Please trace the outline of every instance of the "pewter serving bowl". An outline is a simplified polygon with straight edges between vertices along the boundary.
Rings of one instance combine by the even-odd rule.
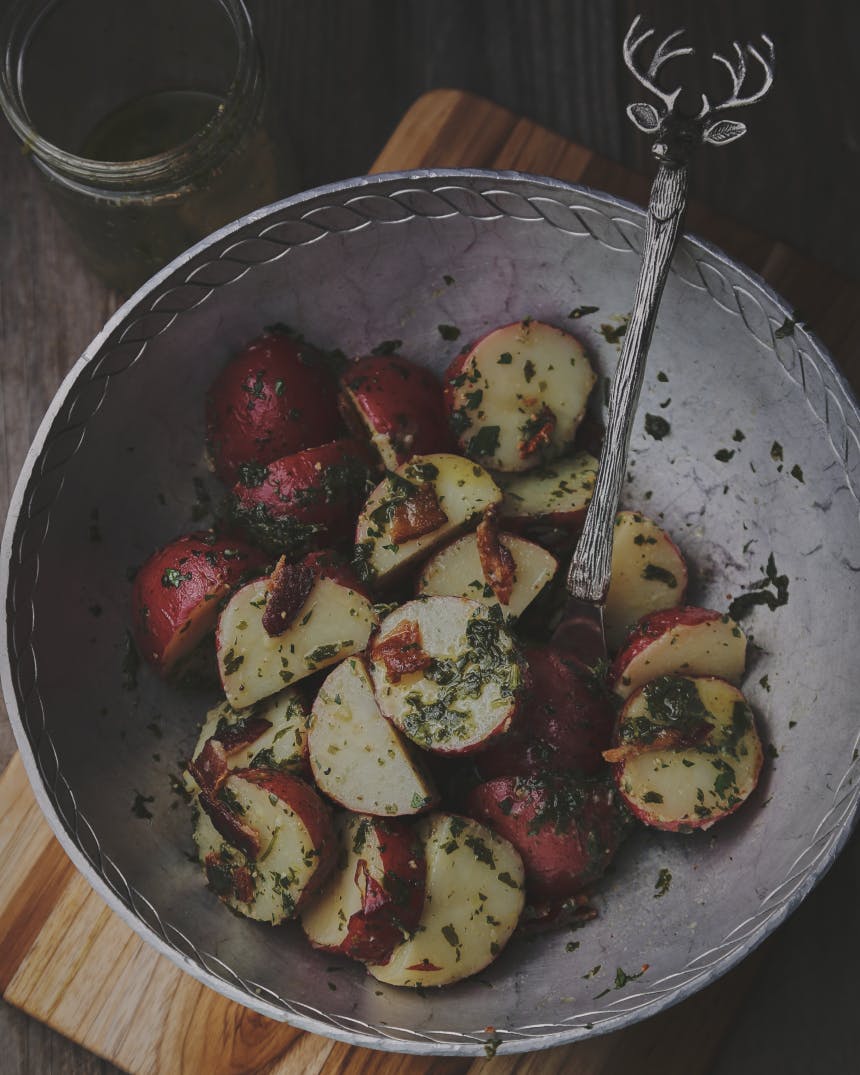
[[[710,832],[686,836],[640,831],[626,844],[595,900],[600,917],[575,935],[581,946],[569,953],[566,931],[511,943],[498,961],[475,980],[424,994],[382,986],[356,965],[312,952],[296,925],[275,929],[238,919],[207,891],[191,853],[189,809],[171,792],[171,777],[192,748],[210,695],[172,689],[142,667],[132,688],[124,643],[129,616],[127,571],[172,537],[194,528],[195,480],[218,496],[203,460],[203,396],[225,359],[272,322],[287,322],[319,344],[356,354],[395,337],[405,354],[440,371],[465,342],[491,327],[529,315],[560,325],[584,339],[601,374],[612,374],[619,348],[599,331],[630,309],[643,233],[642,210],[608,196],[550,180],[505,173],[433,171],[354,180],[301,195],[246,217],[193,248],[148,283],[113,317],[66,378],[42,425],[15,492],[3,543],[2,580],[7,597],[2,678],[12,723],[39,802],[72,860],[121,917],[156,948],[210,987],[266,1015],[349,1042],[398,1051],[482,1055],[489,1027],[511,1053],[556,1045],[632,1024],[688,996],[734,966],[792,911],[826,870],[846,840],[857,808],[860,555],[860,417],[851,393],[818,343],[801,328],[779,333],[790,310],[759,278],[692,237],[681,241],[663,299],[634,438],[625,500],[662,520],[693,564],[690,602],[720,608],[763,575],[768,555],[789,579],[789,603],[773,612],[760,606],[746,622],[757,643],[745,684],[765,739],[777,748],[751,801]],[[646,411],[668,418],[672,431],[660,442],[644,434]],[[137,795],[152,796],[150,821],[131,810]],[[671,889],[655,900],[655,883],[662,869],[671,871]],[[636,973],[648,963],[646,974],[615,989],[616,969]],[[458,326],[459,342],[444,341],[439,325]],[[572,320],[567,315],[586,304],[600,312]]]

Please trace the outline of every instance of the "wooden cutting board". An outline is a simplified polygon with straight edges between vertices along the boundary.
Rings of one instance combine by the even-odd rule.
[[[298,1075],[343,1072],[383,1075],[447,1075],[480,1071],[491,1062],[493,1075],[564,1072],[570,1075],[607,1075],[634,1067],[639,1075],[704,1074],[750,987],[767,946],[706,991],[651,1020],[615,1034],[545,1052],[484,1060],[423,1058],[350,1047],[270,1021],[210,991],[156,953],[114,915],[70,863],[37,808],[18,756],[0,779],[0,988],[4,999],[131,1073],[179,1075]],[[649,181],[488,102],[458,91],[436,91],[420,98],[404,117],[374,165],[373,171],[465,166],[512,169],[577,181],[644,204]],[[783,293],[831,349],[856,388],[860,380],[860,287],[780,244],[693,205],[687,226],[750,265]]]

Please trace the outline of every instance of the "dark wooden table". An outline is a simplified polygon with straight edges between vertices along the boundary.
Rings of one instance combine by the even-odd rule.
[[[624,117],[624,105],[640,95],[620,62],[620,39],[636,10],[664,31],[686,23],[698,52],[690,71],[713,80],[719,70],[706,60],[712,50],[767,29],[775,40],[780,65],[772,96],[749,116],[751,135],[726,152],[703,155],[692,181],[698,199],[859,278],[860,236],[855,200],[860,186],[860,5],[842,0],[824,0],[802,7],[779,0],[602,0],[281,0],[248,0],[258,25],[282,128],[291,135],[304,187],[363,172],[412,100],[431,87],[456,86],[481,94],[635,169],[649,171],[646,144]],[[0,122],[0,505],[6,505],[32,435],[60,379],[120,299],[81,266],[10,130]],[[752,1000],[716,1061],[715,1075],[769,1072],[846,1072],[857,1069],[856,969],[860,962],[860,843],[856,838],[823,883],[771,942]],[[116,1070],[5,1005],[0,1008],[0,1070],[5,1075],[112,1072]],[[14,750],[5,716],[0,722],[0,768]]]

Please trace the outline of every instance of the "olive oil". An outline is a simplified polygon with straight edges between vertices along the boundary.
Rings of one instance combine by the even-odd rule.
[[[156,156],[181,146],[203,130],[224,106],[223,99],[214,94],[196,91],[180,90],[153,93],[130,101],[111,112],[99,122],[84,140],[79,154],[87,159],[106,162],[128,162]]]

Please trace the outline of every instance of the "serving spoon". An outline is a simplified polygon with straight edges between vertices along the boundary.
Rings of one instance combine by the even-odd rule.
[[[643,252],[633,306],[611,390],[604,443],[594,488],[582,531],[569,566],[566,582],[568,597],[564,613],[553,635],[553,645],[573,652],[586,665],[593,666],[607,657],[603,614],[610,582],[614,524],[625,476],[630,437],[659,305],[686,210],[689,164],[699,144],[726,145],[746,133],[746,124],[724,117],[729,110],[754,103],[766,95],[773,82],[774,50],[771,38],[761,34],[762,47],[733,43],[734,55],[731,59],[714,52],[712,58],[727,68],[732,82],[732,94],[715,106],[703,92],[700,112],[685,116],[676,105],[683,86],[666,92],[657,84],[661,70],[669,60],[693,53],[692,47],[672,47],[684,30],[673,31],[657,47],[648,66],[640,68],[636,57],[655,30],[640,30],[641,17],[637,15],[626,34],[622,51],[626,65],[637,80],[658,98],[658,105],[642,102],[630,104],[626,113],[639,130],[657,136],[651,151],[659,162],[647,209]],[[759,88],[743,94],[750,60],[762,71]]]

